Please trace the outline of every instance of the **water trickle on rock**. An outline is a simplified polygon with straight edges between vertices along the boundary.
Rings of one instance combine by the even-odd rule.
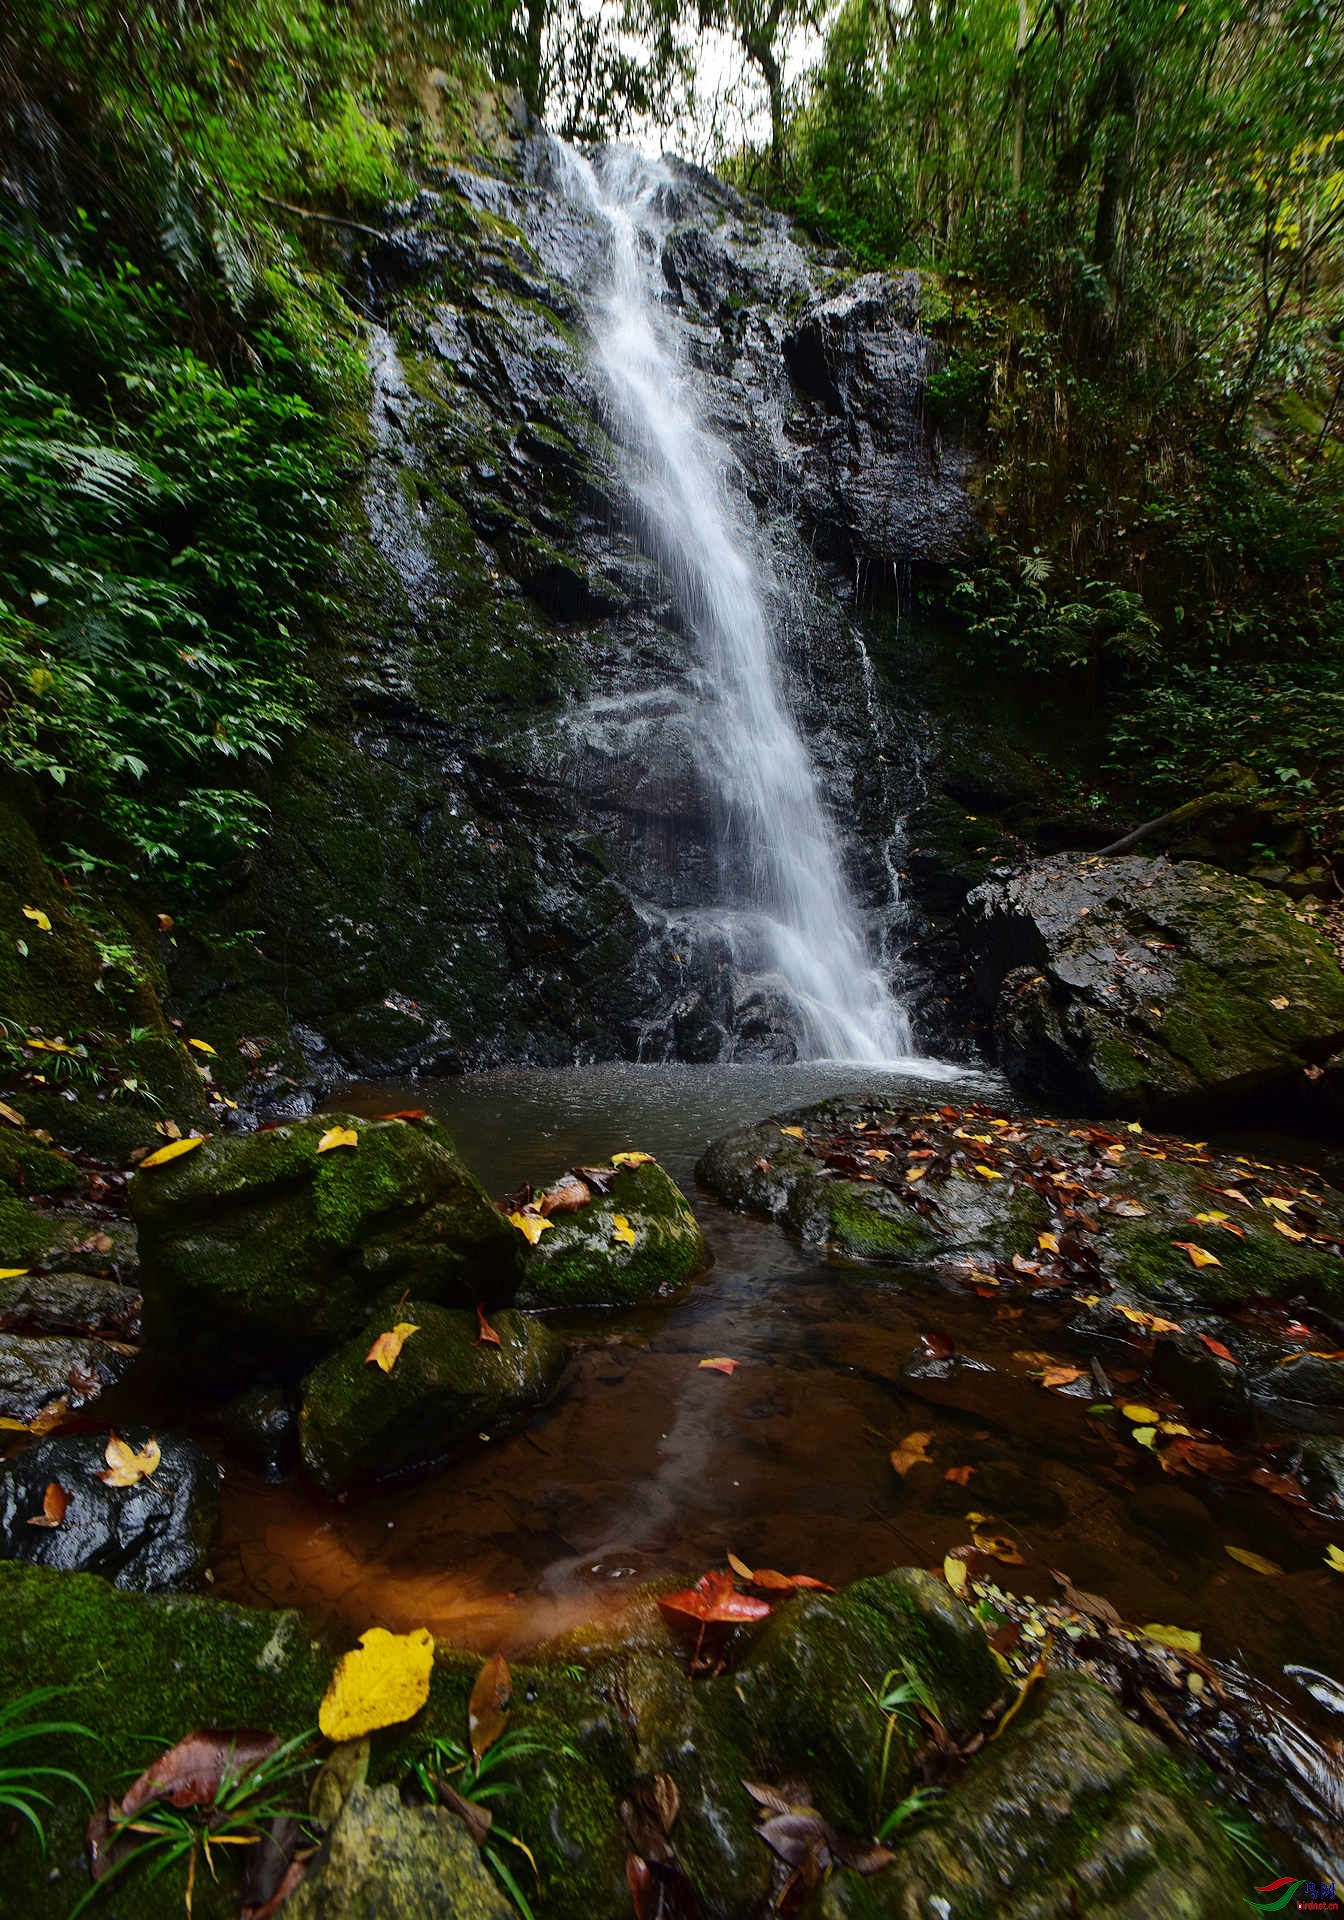
[[[731,451],[701,424],[693,373],[682,358],[656,295],[651,258],[673,224],[664,200],[673,178],[661,164],[619,147],[603,152],[599,169],[558,141],[555,167],[564,191],[596,213],[610,235],[610,268],[589,305],[595,352],[639,538],[666,574],[697,647],[697,748],[714,800],[721,906],[705,912],[706,932],[728,944],[736,971],[785,996],[795,1010],[799,1057],[880,1063],[912,1053],[909,1023],[867,950],[858,910],[844,874],[843,849],[822,805],[817,777],[784,690],[776,633],[788,596],[769,568],[731,486]]]

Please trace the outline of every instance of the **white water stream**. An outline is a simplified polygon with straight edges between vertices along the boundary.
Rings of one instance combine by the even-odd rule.
[[[556,141],[557,170],[568,194],[591,207],[611,231],[610,271],[589,319],[642,540],[671,582],[697,647],[701,672],[698,748],[719,808],[719,863],[736,964],[741,972],[770,977],[798,1009],[800,1057],[874,1063],[906,1058],[913,1052],[907,1019],[867,951],[836,832],[825,813],[814,770],[786,696],[770,607],[771,592],[749,530],[726,483],[730,451],[699,422],[693,372],[682,362],[652,278],[660,244],[671,224],[658,200],[672,178],[663,166],[627,149],[607,149],[599,172],[577,152]]]

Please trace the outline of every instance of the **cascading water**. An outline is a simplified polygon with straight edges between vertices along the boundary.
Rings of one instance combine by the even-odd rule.
[[[641,539],[672,585],[697,648],[700,672],[697,745],[718,810],[717,848],[724,908],[717,930],[729,932],[739,971],[771,977],[797,1010],[799,1057],[879,1063],[912,1053],[908,1022],[867,952],[836,834],[823,808],[813,767],[784,692],[767,578],[727,485],[731,455],[698,421],[692,380],[668,335],[646,256],[645,235],[657,246],[670,226],[659,196],[672,182],[666,168],[626,149],[608,149],[598,169],[557,140],[556,169],[567,193],[590,206],[610,232],[610,270],[591,314],[596,350]]]

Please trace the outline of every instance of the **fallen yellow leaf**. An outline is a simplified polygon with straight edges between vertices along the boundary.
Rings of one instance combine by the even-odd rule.
[[[907,1169],[905,1176],[906,1182],[913,1184],[923,1179],[928,1171],[928,1167],[922,1167]]]
[[[891,1453],[890,1458],[893,1467],[902,1478],[917,1464],[931,1464],[927,1448],[933,1437],[930,1431],[916,1431],[907,1435]]]
[[[423,1627],[401,1635],[376,1627],[361,1635],[358,1647],[344,1655],[337,1666],[319,1708],[319,1726],[324,1737],[337,1742],[358,1739],[371,1732],[406,1721],[421,1709],[428,1700],[434,1656],[434,1637]]]
[[[1326,1547],[1324,1557],[1325,1563],[1335,1571],[1344,1573],[1344,1551],[1337,1545],[1331,1544]]]
[[[321,1153],[340,1148],[358,1148],[358,1134],[355,1128],[338,1126],[327,1130],[318,1142],[317,1151]]]
[[[22,1269],[0,1269],[0,1280],[4,1280],[21,1277],[27,1274],[30,1270],[26,1268]]]
[[[1054,1233],[1046,1232],[1038,1235],[1037,1245],[1039,1250],[1055,1253],[1059,1252],[1059,1242],[1057,1237]]]
[[[654,1161],[655,1156],[647,1153],[635,1151],[618,1152],[610,1157],[612,1166],[632,1168]]]
[[[52,924],[48,916],[44,911],[25,905],[22,910],[24,916],[34,923],[40,930],[46,933],[52,933]]]
[[[1222,1263],[1218,1258],[1194,1243],[1182,1242],[1172,1242],[1173,1246],[1186,1252],[1192,1264],[1198,1269],[1210,1266],[1221,1267]]]
[[[726,1557],[730,1568],[738,1577],[750,1583],[754,1580],[754,1570],[733,1553],[729,1552]]]
[[[508,1216],[510,1223],[523,1233],[529,1244],[536,1245],[544,1231],[554,1226],[554,1222],[536,1213],[516,1211]]]
[[[977,1164],[974,1171],[981,1177],[987,1180],[999,1180],[1003,1178],[1002,1174],[983,1164]]]
[[[156,1439],[152,1436],[142,1451],[138,1452],[114,1433],[110,1433],[104,1455],[107,1465],[106,1470],[100,1472],[98,1478],[110,1486],[120,1488],[133,1486],[156,1471],[161,1462],[161,1452]]]
[[[1177,1421],[1164,1420],[1159,1423],[1158,1431],[1167,1436],[1180,1437],[1193,1437],[1192,1430]]]
[[[968,1581],[968,1570],[966,1562],[949,1554],[944,1558],[943,1569],[945,1580],[953,1592],[962,1593]]]
[[[633,1247],[636,1243],[637,1236],[627,1217],[621,1214],[614,1214],[613,1219],[613,1238]]]
[[[189,1047],[212,1057],[217,1057],[215,1048],[205,1041],[195,1038],[191,1038],[186,1042]]]
[[[1282,1575],[1283,1569],[1272,1561],[1249,1550],[1225,1544],[1224,1551],[1234,1560],[1263,1575]]]
[[[1288,1214],[1292,1209],[1292,1202],[1277,1196],[1264,1196],[1261,1204],[1268,1209]]]
[[[1156,1425],[1161,1416],[1156,1410],[1139,1403],[1129,1403],[1122,1405],[1121,1410],[1126,1418],[1136,1423]]]
[[[801,1140],[805,1137],[803,1128],[796,1126],[782,1126],[780,1129],[781,1133],[787,1136]]]
[[[1050,1642],[1048,1637],[1044,1648],[1025,1677],[1017,1696],[1002,1717],[990,1739],[997,1739],[1008,1727],[1027,1699],[1033,1687],[1045,1677],[1047,1657],[1050,1649]]]
[[[15,1127],[24,1128],[26,1123],[22,1115],[17,1112],[12,1106],[0,1101],[0,1117]]]
[[[204,1144],[204,1139],[200,1135],[171,1141],[147,1156],[140,1164],[141,1170],[164,1164],[189,1152]]]
[[[375,1340],[366,1356],[365,1364],[375,1363],[386,1375],[391,1372],[407,1338],[420,1328],[414,1323],[397,1323],[392,1329],[379,1335]]]
[[[1158,1643],[1180,1652],[1200,1653],[1203,1638],[1199,1632],[1151,1622],[1142,1628],[1144,1635]]]
[[[1277,1219],[1271,1222],[1275,1230],[1292,1241],[1299,1242],[1308,1238],[1307,1234],[1288,1225],[1285,1221]]]
[[[1155,1449],[1156,1436],[1158,1429],[1151,1425],[1144,1425],[1131,1428],[1132,1438],[1139,1444],[1150,1449]]]

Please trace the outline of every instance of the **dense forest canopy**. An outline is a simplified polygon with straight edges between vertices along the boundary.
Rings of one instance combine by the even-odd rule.
[[[982,448],[983,552],[929,592],[970,656],[989,669],[1086,683],[1105,705],[1109,743],[1094,784],[1140,809],[1240,777],[1267,785],[1328,845],[1344,801],[1344,581],[1344,20],[1331,0],[1050,0],[913,0],[669,0],[315,4],[308,0],[95,0],[77,9],[27,0],[0,30],[4,414],[0,424],[0,719],[7,758],[60,801],[63,856],[74,868],[198,880],[257,836],[266,759],[304,713],[304,651],[323,622],[329,551],[343,521],[360,434],[359,306],[332,267],[332,234],[368,222],[465,143],[480,89],[511,84],[561,132],[583,139],[697,123],[697,49],[708,35],[736,49],[760,135],[713,156],[727,175],[846,248],[859,266],[925,269],[924,323],[949,350],[929,395],[935,416]]]

